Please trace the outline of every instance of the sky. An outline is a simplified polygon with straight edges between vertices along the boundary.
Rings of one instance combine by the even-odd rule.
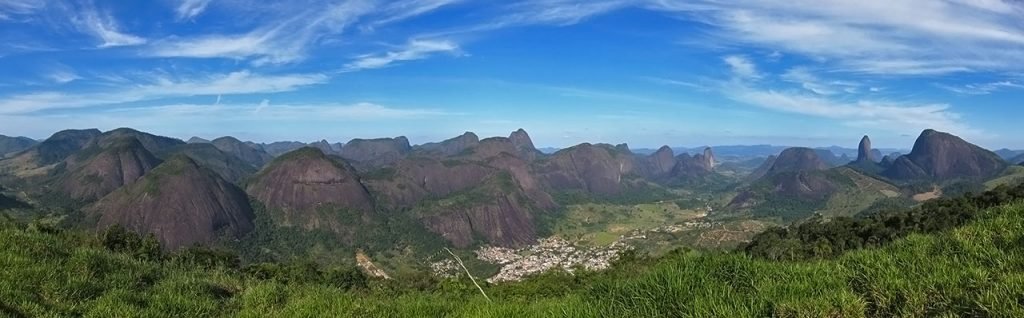
[[[538,147],[563,147],[585,142],[628,143],[632,148],[740,144],[856,147],[861,136],[868,134],[879,147],[909,148],[923,129],[946,131],[988,148],[1024,147],[1024,6],[1021,0],[721,0],[392,0],[301,0],[283,1],[229,0],[77,1],[0,0],[0,134],[44,138],[61,129],[128,127],[177,138],[232,136],[260,142],[284,140],[344,142],[351,139],[406,135],[413,143],[436,142],[471,130],[482,137],[505,136],[519,127],[528,130]]]

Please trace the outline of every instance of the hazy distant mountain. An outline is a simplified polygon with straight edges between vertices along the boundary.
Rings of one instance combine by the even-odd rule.
[[[202,143],[210,143],[210,141],[209,140],[194,136],[187,140],[187,143],[191,144]]]
[[[272,156],[277,156],[300,148],[306,146],[306,144],[301,142],[289,141],[284,141],[282,142],[275,142],[267,144],[261,144],[260,147],[266,152]]]
[[[87,209],[88,213],[98,218],[97,228],[102,229],[117,224],[137,232],[154,234],[164,247],[172,250],[198,243],[211,243],[221,236],[238,237],[253,229],[253,214],[245,193],[210,170],[201,167],[194,161],[183,155],[177,155],[170,158],[136,182],[112,193]]]
[[[258,169],[254,166],[233,155],[222,151],[210,143],[196,143],[183,145],[167,150],[157,155],[161,157],[169,157],[176,154],[182,154],[188,157],[194,161],[199,165],[216,173],[222,178],[233,183],[239,184],[243,179],[254,174]]]
[[[1012,150],[1005,148],[1004,148],[997,150],[993,152],[1005,160],[1012,161],[1010,160],[1019,157],[1024,156],[1024,150]]]
[[[6,155],[15,153],[29,148],[39,143],[39,142],[30,138],[24,137],[11,137],[0,135],[0,159]]]
[[[967,142],[957,136],[929,129],[924,131],[917,140],[910,154],[897,158],[892,165],[883,173],[888,177],[898,180],[910,181],[917,180],[936,180],[941,181],[961,178],[978,180],[991,177],[1003,171],[1006,167],[1006,162],[994,153]]]
[[[413,151],[422,152],[428,155],[453,156],[478,145],[480,141],[478,136],[471,132],[467,132],[459,136],[436,143],[427,143],[413,147]]]
[[[226,153],[233,155],[255,167],[261,167],[272,159],[272,156],[270,155],[257,145],[256,146],[245,143],[233,137],[227,136],[225,137],[217,138],[211,142],[216,148]]]
[[[403,136],[392,138],[362,139],[354,139],[344,145],[340,153],[343,158],[353,161],[363,166],[370,167],[375,167],[390,164],[399,160],[407,154],[412,149],[407,138]]]

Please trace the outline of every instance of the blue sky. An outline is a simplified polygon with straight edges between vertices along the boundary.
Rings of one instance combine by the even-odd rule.
[[[472,130],[482,136],[506,135],[519,127],[527,129],[539,146],[566,146],[582,142],[628,143],[633,147],[765,144],[854,147],[862,134],[870,134],[877,146],[908,148],[921,130],[931,128],[951,132],[989,148],[1024,148],[1024,106],[1024,2],[1007,0],[802,0],[780,1],[746,0],[535,0],[513,1],[429,0],[300,0],[277,3],[249,0],[60,1],[1,0],[0,9],[0,134],[43,138],[60,129],[93,127],[109,129],[125,126],[176,137],[233,135],[248,140],[346,141],[356,137],[407,136],[415,143],[439,140]]]

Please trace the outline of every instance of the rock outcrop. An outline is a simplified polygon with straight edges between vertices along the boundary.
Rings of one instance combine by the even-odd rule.
[[[870,139],[868,136],[864,136],[860,142],[858,148],[858,156],[856,160],[858,162],[876,162],[875,153]]]
[[[363,223],[374,212],[374,202],[367,190],[361,182],[354,169],[344,162],[329,157],[318,148],[304,147],[278,157],[253,178],[246,189],[247,193],[266,206],[274,215],[275,220],[282,225],[298,227],[309,230],[317,229],[350,235],[355,231],[352,227]]]
[[[123,186],[131,184],[160,164],[160,160],[145,148],[139,140],[132,136],[118,136],[104,139],[102,143],[95,144],[68,159],[67,173],[63,174],[58,183],[63,193],[74,199],[85,201],[92,201],[97,200]]]
[[[253,229],[253,214],[245,193],[213,172],[203,168],[186,156],[177,155],[170,158],[139,180],[112,193],[87,209],[87,213],[98,216],[97,228],[102,229],[118,224],[130,230],[143,234],[154,234],[165,248],[173,250],[197,244],[212,243],[222,236],[237,238]]]
[[[786,149],[778,156],[769,170],[767,175],[771,175],[784,172],[799,171],[816,171],[829,169],[829,167],[818,155],[817,151],[813,149],[800,147]]]
[[[520,128],[510,134],[509,139],[517,151],[520,158],[529,161],[536,159],[541,154],[536,148],[529,134],[524,129]]]
[[[673,150],[667,146],[662,146],[655,152],[647,156],[637,156],[635,163],[637,173],[646,178],[653,180],[664,180],[670,176],[677,163]]]
[[[544,161],[535,166],[534,171],[538,176],[549,188],[557,191],[570,190],[581,190],[592,194],[603,195],[616,195],[622,191],[621,183],[624,176],[633,171],[633,155],[611,147],[603,146],[584,143],[576,146],[561,150],[552,155]]]
[[[965,179],[980,180],[992,177],[1002,172],[1008,164],[992,152],[967,142],[957,136],[929,129],[924,131],[917,140],[911,153],[896,159],[892,165],[883,173],[888,177],[898,180],[908,181],[919,180],[930,180],[941,181],[957,179]]]

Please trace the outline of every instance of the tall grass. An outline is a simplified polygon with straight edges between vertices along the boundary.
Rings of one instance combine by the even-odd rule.
[[[487,302],[466,281],[447,281],[429,291],[385,289],[386,282],[375,282],[367,289],[347,290],[316,282],[288,282],[251,278],[231,268],[196,268],[176,262],[146,260],[106,250],[91,237],[70,232],[52,234],[0,226],[0,316],[195,317],[665,317],[1024,317],[1024,204],[1018,203],[988,209],[977,221],[954,230],[930,235],[914,234],[883,248],[854,251],[832,260],[780,262],[754,259],[739,253],[674,252],[656,260],[629,260],[607,272],[578,275],[548,274],[520,283],[485,287],[495,301]]]

